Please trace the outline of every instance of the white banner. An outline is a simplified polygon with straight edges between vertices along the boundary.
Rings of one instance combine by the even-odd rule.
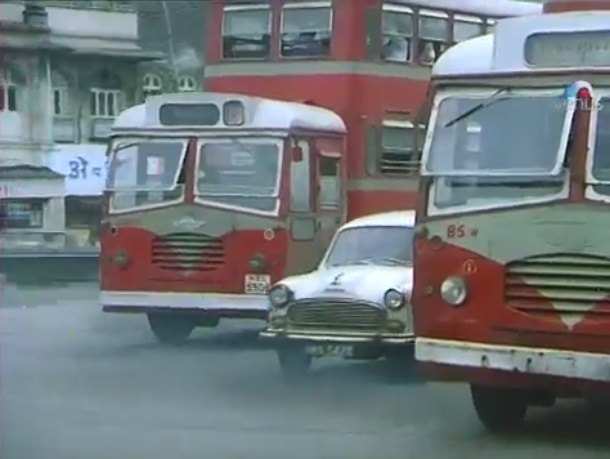
[[[74,144],[72,145],[55,145],[52,150],[46,153],[46,166],[53,170],[65,176],[65,183],[66,195],[83,196],[97,196],[102,195],[105,187],[107,170],[106,165],[106,145],[92,144]]]

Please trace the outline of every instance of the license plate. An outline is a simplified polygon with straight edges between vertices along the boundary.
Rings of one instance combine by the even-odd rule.
[[[269,275],[255,274],[246,274],[244,280],[244,292],[247,294],[263,294],[267,293],[268,289],[270,288],[271,280]]]
[[[319,357],[328,356],[345,357],[349,357],[353,356],[353,346],[343,345],[317,345],[313,346],[306,346],[306,352],[311,355]]]

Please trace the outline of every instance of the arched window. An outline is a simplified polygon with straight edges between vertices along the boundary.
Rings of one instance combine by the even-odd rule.
[[[0,69],[0,111],[17,112],[19,108],[18,105],[18,86],[15,80],[14,73],[10,70],[4,70]]]
[[[99,118],[114,118],[120,113],[124,106],[124,94],[122,90],[122,85],[120,80],[117,76],[106,71],[99,74],[95,85],[91,89],[91,106],[90,108],[92,117]]]
[[[142,83],[142,91],[144,98],[155,95],[158,95],[162,93],[162,83],[161,79],[158,75],[149,73],[144,76]]]
[[[178,79],[178,91],[181,92],[190,92],[195,91],[195,85],[196,87],[195,79],[191,77],[187,76],[183,76]]]
[[[68,80],[59,70],[53,70],[51,74],[52,93],[53,111],[53,116],[68,116],[72,113]]]

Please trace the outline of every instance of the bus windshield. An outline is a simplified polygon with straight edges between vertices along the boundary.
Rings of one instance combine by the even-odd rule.
[[[368,226],[345,229],[339,232],[328,254],[326,261],[327,267],[360,264],[375,264],[408,265],[412,264],[412,227],[398,227]]]
[[[183,193],[183,182],[180,178],[187,147],[187,141],[180,139],[135,139],[117,139],[113,142],[110,154],[106,190],[111,192],[110,211],[125,211],[146,206],[162,205],[180,199]]]
[[[550,199],[563,194],[566,188],[567,175],[563,164],[568,144],[573,118],[573,106],[564,102],[559,93],[552,95],[533,92],[520,95],[496,92],[498,96],[486,97],[464,94],[443,98],[439,104],[428,152],[424,160],[424,167],[429,175],[435,175],[428,212],[491,207],[531,203]]]
[[[217,204],[269,212],[275,211],[279,194],[279,181],[281,166],[281,140],[253,138],[205,140],[201,143],[197,160],[196,193],[198,199]]]
[[[467,94],[444,97],[439,103],[428,152],[424,160],[424,173],[439,176],[542,176],[557,175],[561,170],[571,119],[568,106],[559,95],[538,94],[512,95],[505,94],[496,96],[481,96]]]
[[[106,187],[110,191],[137,191],[170,190],[175,188],[186,151],[186,141],[178,140],[135,140],[118,140],[114,142],[110,155],[110,162]]]

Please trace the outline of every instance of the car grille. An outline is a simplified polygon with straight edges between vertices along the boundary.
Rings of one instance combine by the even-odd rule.
[[[171,270],[196,271],[211,271],[216,269],[223,265],[224,261],[224,248],[222,240],[199,234],[189,233],[176,233],[155,238],[152,243],[152,259],[153,263],[161,268]]]
[[[344,301],[333,299],[317,299],[313,300],[302,300],[290,305],[287,312],[289,324],[297,328],[337,328],[362,331],[371,330],[378,330],[382,325],[385,319],[385,310],[369,303]]]
[[[610,303],[605,299],[610,293],[610,259],[602,257],[586,255],[554,254],[527,258],[509,263],[505,271],[505,299],[508,305],[524,312],[541,314],[557,312],[564,314],[582,314],[596,307],[596,313],[610,315]]]

